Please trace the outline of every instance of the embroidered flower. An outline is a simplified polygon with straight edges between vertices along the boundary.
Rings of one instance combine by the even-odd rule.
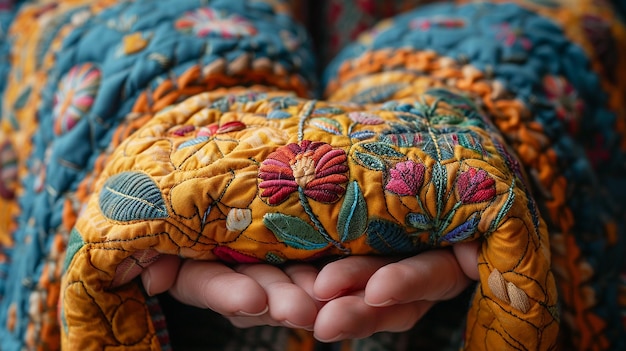
[[[88,113],[94,101],[100,85],[101,77],[100,70],[90,64],[83,64],[74,67],[63,77],[59,84],[59,89],[54,98],[53,108],[54,124],[54,132],[58,135],[62,134],[71,130],[86,113]]]
[[[345,193],[344,183],[348,181],[347,155],[342,149],[335,149],[329,144],[322,142],[315,142],[306,140],[298,144],[293,143],[279,148],[268,156],[259,169],[259,176],[262,180],[258,187],[263,190],[261,196],[267,198],[268,204],[275,205],[281,203],[292,193],[301,188],[305,196],[320,202],[329,203],[336,201]]]
[[[418,193],[419,189],[422,185],[424,179],[425,167],[422,163],[417,163],[413,161],[407,161],[396,164],[394,168],[389,171],[390,178],[385,188],[387,190],[401,196],[414,196]]]
[[[467,171],[460,174],[457,179],[457,189],[461,202],[465,204],[482,202],[491,200],[496,195],[495,182],[494,180],[485,170],[473,168],[469,168]]]
[[[578,129],[578,124],[584,111],[584,104],[583,100],[579,98],[578,94],[574,87],[564,77],[550,76],[546,76],[543,80],[544,89],[547,99],[553,104],[555,112],[558,118],[566,124],[567,128],[570,133],[576,133]]]
[[[214,33],[226,38],[236,38],[253,35],[257,32],[256,28],[246,19],[235,14],[227,15],[212,8],[206,7],[187,13],[175,23],[175,27],[180,30],[187,31],[193,31],[197,37],[205,37]]]

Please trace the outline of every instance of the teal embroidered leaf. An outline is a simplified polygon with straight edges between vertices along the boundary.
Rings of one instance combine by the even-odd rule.
[[[328,243],[326,239],[312,226],[300,218],[279,213],[268,213],[263,217],[263,222],[266,227],[273,232],[276,237],[282,242],[289,246],[299,249],[310,250],[314,250],[324,248]]]
[[[337,230],[341,238],[341,242],[345,242],[357,239],[364,234],[367,227],[367,206],[361,190],[357,182],[355,180],[347,187],[342,206],[338,217]]]
[[[332,115],[336,115],[344,113],[344,110],[341,109],[336,107],[320,107],[322,108],[317,108],[312,112],[311,116],[319,116]]]
[[[182,149],[187,147],[197,145],[205,142],[209,140],[210,138],[207,136],[202,136],[186,141],[179,145],[178,149]]]
[[[375,135],[376,137],[376,132],[371,131],[367,130],[363,130],[363,131],[354,132],[349,135],[350,138],[352,138],[363,141],[374,137]]]
[[[432,178],[435,184],[437,205],[437,212],[439,215],[444,204],[444,198],[447,187],[448,180],[447,171],[446,167],[439,163],[435,163],[433,167]]]
[[[319,118],[315,118],[310,121],[310,125],[318,128],[332,134],[337,135],[342,135],[343,129],[340,123],[330,118],[321,117]]]
[[[453,229],[441,238],[441,240],[453,243],[461,242],[473,236],[476,232],[480,219],[478,215],[475,212],[468,220],[460,225]]]
[[[17,110],[23,108],[28,100],[32,91],[32,87],[30,85],[24,89],[20,94],[14,103],[13,108]]]
[[[105,216],[113,220],[124,222],[138,220],[156,219],[168,217],[167,209],[160,190],[154,180],[144,173],[128,171],[113,176],[107,180],[102,189],[99,198],[100,209]]]
[[[361,145],[364,149],[374,154],[385,157],[396,158],[401,158],[405,157],[405,155],[396,150],[391,146],[387,144],[379,142],[374,142],[370,143],[365,143]]]
[[[414,246],[409,233],[406,232],[404,228],[397,224],[386,220],[379,219],[370,221],[367,230],[367,243],[374,249],[383,254],[393,254],[408,253],[414,251]]]
[[[380,85],[370,88],[362,90],[352,97],[351,101],[359,103],[373,103],[382,102],[387,100],[397,92],[408,85],[407,83],[391,83],[393,84]]]
[[[63,271],[66,271],[73,258],[75,255],[85,243],[80,233],[74,228],[73,228],[70,235],[66,250],[66,255],[64,261],[63,267]]]
[[[421,231],[429,231],[433,229],[433,224],[431,218],[424,214],[418,213],[409,213],[406,217],[406,221],[408,226],[415,228]]]
[[[269,112],[266,117],[268,119],[284,119],[288,118],[292,116],[291,113],[286,112],[281,110],[274,110],[270,112]]]
[[[383,161],[379,158],[368,154],[357,151],[354,151],[354,157],[355,161],[362,166],[371,170],[380,171],[385,171],[385,165]]]

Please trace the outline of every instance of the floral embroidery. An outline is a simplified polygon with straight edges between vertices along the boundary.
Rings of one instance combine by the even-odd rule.
[[[300,188],[306,196],[319,202],[330,203],[336,201],[345,193],[345,189],[342,185],[348,181],[347,173],[348,169],[346,152],[340,149],[334,149],[331,145],[321,142],[313,142],[305,140],[298,145],[294,143],[281,147],[267,157],[261,166],[259,172],[259,177],[263,180],[258,187],[263,190],[260,197],[267,198],[268,203],[272,205],[280,204],[292,193]]]
[[[495,182],[494,180],[485,170],[473,168],[469,168],[467,171],[460,174],[457,179],[457,189],[459,196],[461,202],[465,204],[482,202],[491,200],[496,195]]]
[[[412,161],[399,162],[394,168],[390,170],[390,179],[385,189],[401,196],[415,196],[418,192],[423,182],[425,170],[425,166],[421,163],[417,163]]]
[[[579,98],[578,93],[572,85],[572,84],[562,77],[552,76],[546,76],[543,80],[545,93],[548,100],[553,104],[553,108],[558,118],[565,123],[569,132],[575,134],[578,130],[578,125],[585,108],[583,100]]]
[[[257,32],[256,28],[248,21],[244,18],[235,14],[227,15],[212,8],[206,7],[187,13],[174,24],[176,28],[183,31],[193,31],[197,37],[205,37],[214,33],[226,38],[236,38],[253,35]]]
[[[100,85],[101,77],[100,70],[90,64],[83,64],[72,68],[64,78],[59,82],[59,90],[56,94],[54,100],[53,114],[54,118],[54,130],[57,135],[65,133],[71,130],[86,113],[88,113],[93,104]]]

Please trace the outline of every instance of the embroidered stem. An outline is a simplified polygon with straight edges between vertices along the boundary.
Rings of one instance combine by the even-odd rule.
[[[342,245],[341,243],[331,237],[327,232],[320,221],[317,218],[313,212],[309,204],[308,199],[304,193],[303,189],[299,186],[298,191],[300,201],[305,211],[311,220],[314,224],[321,235],[330,243],[345,254],[350,254],[350,250]]]

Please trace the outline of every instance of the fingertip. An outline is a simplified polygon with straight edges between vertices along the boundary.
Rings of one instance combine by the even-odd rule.
[[[466,276],[473,280],[479,280],[478,263],[478,258],[479,252],[481,245],[480,241],[476,240],[475,241],[467,242],[460,243],[453,246],[453,250],[457,260],[462,270]]]
[[[144,289],[149,296],[153,296],[166,291],[173,285],[176,280],[178,270],[180,266],[180,258],[172,255],[162,255],[154,262],[145,268],[144,269],[141,274],[141,278]]]

